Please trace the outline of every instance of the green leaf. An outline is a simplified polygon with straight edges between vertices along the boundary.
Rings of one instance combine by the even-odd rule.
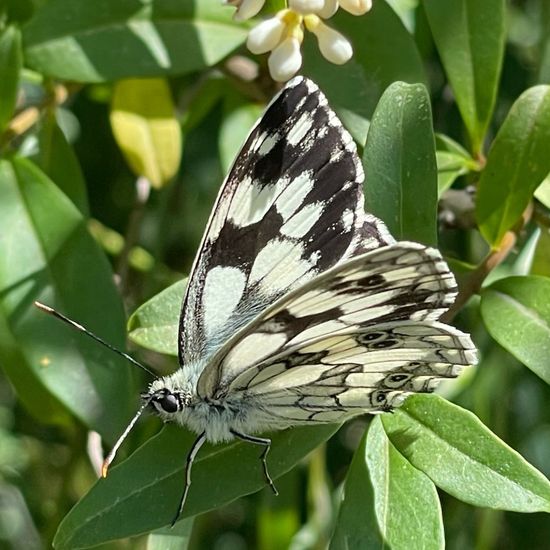
[[[412,240],[434,245],[437,241],[436,215],[437,211],[437,174],[434,138],[429,97],[424,86],[420,84],[413,85],[397,82],[389,87],[381,98],[372,120],[363,158],[366,174],[366,186],[365,190],[367,210],[382,219],[397,240]]]
[[[86,230],[85,220],[69,199],[29,160],[16,158],[12,162],[0,161],[0,186],[3,190],[0,205],[0,354],[0,363],[27,409],[43,422],[60,421],[66,409],[109,440],[113,440],[127,421],[134,399],[128,366],[124,361],[81,334],[34,307],[33,301],[38,300],[58,309],[121,349],[124,345],[124,311],[112,280],[112,275],[108,262]]]
[[[153,532],[148,537],[146,550],[185,550],[188,548],[194,523],[194,518],[192,517],[187,519],[180,521],[172,527],[164,527]]]
[[[158,352],[178,356],[178,335],[180,310],[187,283],[187,277],[171,285],[140,306],[130,317],[127,324],[130,339],[140,345]]]
[[[505,40],[505,0],[486,0],[482,2],[478,0],[424,0],[424,6],[437,49],[440,56],[470,138],[473,153],[477,155],[481,150],[485,134],[494,109],[503,59]]]
[[[4,29],[0,32],[0,132],[4,129],[11,118],[15,109],[19,79],[19,74],[22,67],[21,34],[18,28],[11,26]]]
[[[85,497],[73,508],[60,525],[53,546],[59,550],[68,549],[74,550],[115,539],[147,532],[171,523],[184,487],[186,456],[196,436],[170,424],[146,443],[118,467],[113,468],[106,479],[99,480]],[[261,450],[256,445],[240,442],[233,442],[227,445],[203,446],[195,461],[192,474],[193,482],[182,517],[190,517],[229,503],[239,497],[262,489],[267,490],[259,457]],[[332,435],[338,428],[335,424],[315,427],[297,428],[274,433],[272,439],[272,447],[267,459],[270,474],[275,479],[291,469],[312,450]],[[143,503],[155,503],[151,507]]]
[[[415,541],[415,547],[428,550],[444,548],[444,535],[440,504],[435,486],[423,473],[413,467],[393,446],[385,435],[380,417],[376,417],[371,424],[355,455],[346,479],[344,495],[334,536],[331,542],[331,550],[358,548],[375,548],[410,549],[411,541]]]
[[[550,156],[547,151],[550,140],[550,85],[532,87],[526,91],[516,100],[501,127],[490,149],[486,166],[481,175],[478,188],[476,215],[481,233],[490,245],[497,247],[504,234],[516,224],[530,201],[534,192],[550,171]]]
[[[171,2],[164,0],[120,0],[116,2],[109,0],[51,0],[40,7],[29,22],[23,28],[23,34],[26,62],[35,70],[60,79],[95,82],[131,77],[147,77],[190,73],[216,64],[246,40],[247,27],[232,21],[232,9],[222,5],[216,0],[189,0],[181,2]]]
[[[550,173],[542,182],[537,188],[534,193],[535,198],[541,202],[545,207],[550,209]]]
[[[50,111],[44,114],[38,133],[39,146],[37,155],[33,159],[45,173],[72,201],[84,216],[88,215],[89,210],[85,180],[77,157],[58,124],[54,113]]]
[[[550,277],[550,229],[544,227],[540,229],[540,233],[537,240],[534,254],[530,271],[530,274],[535,275],[539,275],[547,277]]]
[[[499,280],[483,290],[481,296],[481,313],[488,331],[497,342],[550,385],[549,341],[550,343],[550,279],[538,276],[521,277],[517,276]]]
[[[488,429],[476,416],[436,395],[425,395],[415,394],[408,398],[403,406],[390,415],[384,415],[382,421],[386,432],[392,444],[412,465],[426,474],[438,487],[462,501],[477,506],[520,512],[550,512],[550,482],[538,471]]]
[[[450,188],[457,178],[470,172],[479,170],[479,165],[460,144],[443,134],[436,134],[436,155],[438,174],[438,195],[441,196],[443,192]]]
[[[311,77],[328,97],[330,103],[354,138],[361,146],[365,143],[369,122],[380,98],[388,86],[397,80],[412,83],[426,83],[427,79],[424,70],[422,60],[412,36],[407,30],[396,13],[382,0],[376,0],[368,13],[361,17],[353,16],[340,9],[334,17],[330,19],[330,26],[335,28],[351,41],[354,51],[353,59],[340,67],[328,62],[320,53],[316,40],[307,33],[304,48],[304,74]]]

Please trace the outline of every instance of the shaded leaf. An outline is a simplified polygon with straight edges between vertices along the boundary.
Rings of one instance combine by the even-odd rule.
[[[439,197],[445,191],[451,187],[455,180],[471,171],[477,171],[480,169],[478,164],[461,145],[445,135],[436,134],[436,155],[438,174],[438,191]]]
[[[81,334],[35,308],[32,301],[38,300],[56,308],[82,323],[117,347],[124,348],[124,314],[121,302],[114,286],[108,262],[86,230],[85,220],[67,197],[29,160],[16,158],[12,162],[0,161],[0,185],[3,191],[0,206],[0,303],[1,307],[0,362],[23,403],[41,421],[55,422],[63,418],[64,410],[69,410],[83,422],[112,441],[128,419],[134,397],[127,364]]]
[[[167,425],[157,436],[153,437],[118,467],[113,468],[108,477],[97,482],[83,499],[73,508],[60,525],[54,541],[54,548],[74,550],[115,539],[147,532],[171,523],[184,487],[184,472],[186,455],[196,436],[173,425]],[[233,442],[227,445],[207,446],[202,448],[193,466],[193,482],[182,518],[190,517],[226,504],[241,496],[266,488],[259,456],[262,451],[257,446],[241,442]],[[273,434],[273,444],[267,460],[270,473],[274,480],[293,467],[315,447],[330,437],[339,427],[332,424],[318,427],[297,428]]]
[[[535,275],[539,275],[547,277],[550,277],[550,231],[547,227],[542,227],[538,236],[531,267],[530,274]]]
[[[499,280],[488,287],[484,288],[481,295],[481,313],[488,331],[497,342],[550,385],[550,279],[538,276],[523,277],[517,276]]]
[[[38,152],[34,160],[45,173],[72,201],[85,217],[89,211],[85,180],[78,160],[72,148],[58,124],[54,112],[47,112],[42,119],[38,134],[39,144]]]
[[[14,112],[17,96],[17,91],[19,80],[19,74],[22,67],[21,34],[18,28],[10,26],[0,31],[0,133],[10,120]]]
[[[382,422],[389,439],[396,448],[413,466],[422,471],[440,488],[464,502],[477,506],[521,512],[550,512],[550,482],[538,471],[488,429],[476,416],[436,395],[415,394],[409,397],[403,406],[390,415],[383,415]]]
[[[188,0],[183,2],[124,0],[114,2],[110,0],[52,0],[37,8],[33,18],[22,28],[26,62],[36,70],[61,79],[91,82],[97,82],[128,77],[147,77],[190,73],[216,64],[246,40],[247,28],[232,21],[232,9],[222,5],[216,0]]]
[[[330,26],[335,28],[349,39],[353,45],[354,55],[350,61],[340,66],[329,63],[320,53],[316,40],[307,33],[304,47],[304,64],[303,73],[313,79],[328,97],[330,103],[354,138],[362,146],[365,142],[369,123],[377,104],[385,89],[397,80],[412,83],[427,83],[421,57],[413,38],[407,30],[396,13],[382,0],[376,0],[368,13],[361,17],[353,16],[340,9],[330,21]]]
[[[127,325],[130,339],[140,345],[158,352],[173,355],[178,355],[178,334],[180,310],[187,283],[186,278],[171,285],[140,306],[130,317]]]
[[[437,241],[436,215],[437,211],[437,174],[434,139],[429,98],[425,87],[420,84],[412,85],[398,82],[391,85],[384,93],[373,116],[363,157],[366,174],[366,186],[365,191],[367,210],[383,220],[394,237],[399,240],[412,240],[434,245]]]
[[[175,116],[175,108],[168,84],[164,79],[128,79],[117,82],[114,88],[110,116],[111,126],[116,140],[129,166],[136,176],[144,176],[156,189],[160,188],[172,179],[178,170],[181,159],[182,147],[182,136],[179,124]]]
[[[516,224],[530,201],[534,192],[550,171],[550,156],[547,151],[550,141],[550,86],[537,86],[527,90],[516,100],[501,127],[490,149],[486,166],[481,175],[478,188],[476,215],[481,233],[490,245],[497,246],[506,232]]]
[[[461,115],[469,134],[473,152],[477,154],[481,150],[485,134],[494,109],[503,59],[505,40],[505,0],[486,0],[482,2],[475,0],[424,0],[424,6],[437,49],[455,96]]]

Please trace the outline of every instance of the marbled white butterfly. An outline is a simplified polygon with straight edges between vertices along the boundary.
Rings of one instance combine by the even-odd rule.
[[[363,170],[353,141],[313,82],[298,76],[275,97],[247,139],[219,193],[190,276],[181,311],[179,330],[179,368],[174,374],[155,380],[142,396],[142,406],[105,461],[104,475],[123,439],[146,408],[151,407],[166,421],[175,421],[199,434],[187,458],[185,487],[174,522],[181,513],[190,487],[192,462],[204,442],[221,443],[236,438],[265,446],[261,456],[265,477],[275,492],[265,461],[271,441],[254,434],[301,424],[340,422],[355,415],[393,410],[412,392],[431,392],[441,380],[456,377],[464,367],[476,362],[475,348],[469,336],[438,321],[456,297],[456,281],[437,250],[412,242],[395,242],[381,221],[363,211]]]

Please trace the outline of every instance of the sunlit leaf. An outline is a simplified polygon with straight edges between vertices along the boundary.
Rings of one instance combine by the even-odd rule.
[[[489,332],[498,343],[544,380],[550,384],[550,363],[549,359],[550,347],[550,279],[538,276],[524,277],[517,276],[499,280],[482,291],[481,308],[482,317]]]
[[[154,187],[159,188],[171,180],[177,172],[181,160],[182,142],[180,126],[175,116],[175,109],[168,84],[164,79],[128,79],[117,82],[114,88],[110,117],[112,129],[116,140],[125,157],[128,164],[136,176],[144,176]]]
[[[181,521],[172,527],[164,527],[153,532],[148,537],[146,550],[186,550],[188,547],[194,522],[193,517]]]
[[[180,2],[168,2],[164,0],[150,0],[146,2],[99,0],[53,0],[41,5],[32,18],[23,28],[23,35],[26,61],[33,69],[61,79],[94,82],[113,80],[128,77],[147,77],[189,73],[216,64],[246,40],[247,27],[232,21],[232,9],[224,6],[217,0],[188,0]]]
[[[341,505],[335,532],[330,546],[331,550],[359,548],[388,548],[408,550],[413,540],[416,547],[435,550],[445,547],[440,503],[435,486],[422,472],[414,468],[392,445],[385,434],[380,417],[376,417],[371,423],[368,432],[357,450],[347,476],[344,491],[344,499]]]
[[[365,197],[368,210],[383,220],[394,237],[400,240],[414,240],[430,244],[437,243],[436,221],[437,205],[437,174],[434,138],[429,97],[424,86],[420,84],[412,85],[398,82],[391,85],[382,96],[372,120],[363,159],[366,175]]]
[[[550,481],[486,427],[476,416],[436,395],[415,394],[408,398],[403,406],[390,415],[384,415],[382,422],[389,439],[396,448],[413,466],[422,471],[440,488],[462,501],[477,506],[521,512],[550,512]]]
[[[184,279],[170,286],[140,306],[130,317],[128,321],[129,336],[135,343],[158,352],[174,355],[178,355],[178,340],[179,318],[183,297],[188,279]]]
[[[481,149],[486,131],[494,109],[503,58],[505,41],[505,0],[444,0],[424,0],[423,4],[439,54],[451,85],[461,114],[469,134],[473,152],[478,153]]]

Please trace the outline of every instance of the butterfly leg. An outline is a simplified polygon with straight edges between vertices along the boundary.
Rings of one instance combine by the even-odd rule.
[[[267,482],[276,496],[278,493],[273,481],[270,476],[268,471],[266,458],[271,446],[271,440],[268,438],[262,438],[244,434],[231,429],[231,433],[236,437],[244,441],[252,443],[258,445],[263,445],[264,449],[260,457],[263,467],[264,475]]]
[[[191,471],[193,463],[199,450],[206,440],[205,432],[203,431],[195,441],[187,457],[186,462],[185,477],[186,475],[185,487],[179,503],[177,512],[171,523],[171,527],[173,527],[180,517],[184,507],[191,484]]]

